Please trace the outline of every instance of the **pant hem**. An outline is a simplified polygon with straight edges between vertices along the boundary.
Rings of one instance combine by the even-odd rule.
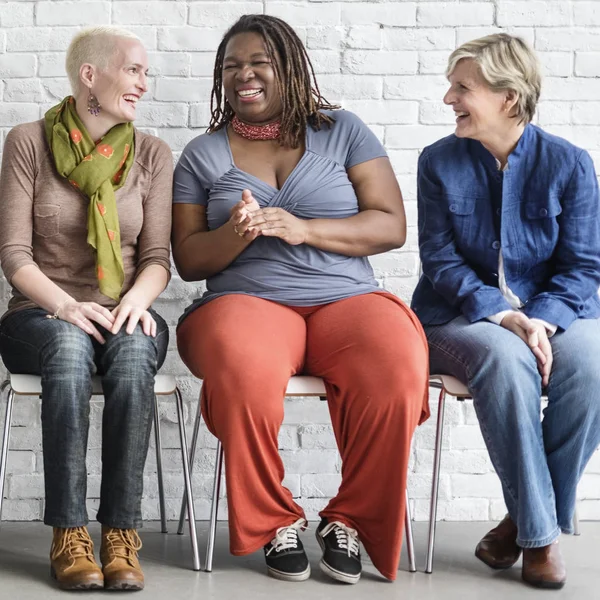
[[[56,528],[67,529],[67,528],[86,527],[89,523],[89,518],[76,519],[72,519],[66,520],[64,519],[47,517],[45,515],[44,520],[44,524],[51,527]]]
[[[524,540],[517,538],[516,544],[522,548],[539,548],[547,546],[554,542],[560,536],[561,532],[560,528],[556,527],[552,534],[540,540]]]
[[[96,519],[100,524],[105,526],[117,529],[141,529],[143,526],[143,520],[125,520],[105,518],[100,515],[97,515]]]

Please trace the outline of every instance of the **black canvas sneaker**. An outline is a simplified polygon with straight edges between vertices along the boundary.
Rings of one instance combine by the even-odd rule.
[[[323,556],[320,562],[320,569],[329,576],[338,581],[351,584],[357,583],[360,579],[362,568],[360,554],[359,540],[357,531],[336,520],[330,523],[324,517],[316,531],[316,538],[323,551]]]
[[[309,578],[311,570],[303,545],[298,535],[298,531],[305,528],[308,523],[303,519],[299,519],[294,524],[277,529],[275,537],[269,543],[264,546],[265,557],[269,575],[277,579],[287,581],[303,581]]]

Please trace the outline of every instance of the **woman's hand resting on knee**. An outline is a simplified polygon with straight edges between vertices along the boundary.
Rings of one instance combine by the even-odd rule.
[[[108,309],[94,302],[79,302],[73,299],[66,302],[56,311],[56,316],[62,320],[72,323],[96,339],[99,343],[104,344],[105,340],[93,323],[95,322],[108,330],[112,329],[115,318]]]
[[[530,319],[520,311],[512,311],[505,316],[501,322],[501,326],[509,330],[517,335],[529,346],[536,358],[539,371],[542,377],[542,388],[548,385],[553,360],[552,349],[547,332],[543,324]]]

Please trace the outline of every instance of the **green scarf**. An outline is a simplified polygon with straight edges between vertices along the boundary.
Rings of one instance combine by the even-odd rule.
[[[101,293],[115,300],[119,300],[124,281],[124,270],[121,249],[121,241],[115,191],[123,186],[134,160],[134,132],[132,123],[116,125],[105,134],[97,144],[93,142],[76,112],[74,98],[69,96],[45,114],[45,126],[46,136],[59,175],[68,179],[69,183],[90,199],[87,226],[88,232],[87,241],[96,251],[97,276]]]

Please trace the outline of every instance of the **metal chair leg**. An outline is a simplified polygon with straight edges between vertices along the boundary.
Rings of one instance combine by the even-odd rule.
[[[443,427],[446,392],[443,388],[440,392],[438,407],[437,423],[435,444],[433,474],[429,521],[429,534],[426,567],[425,573],[431,574],[432,570],[437,512],[441,455]]]
[[[190,467],[187,449],[187,440],[184,421],[183,400],[179,388],[175,389],[176,400],[182,459],[185,489],[187,500],[188,515],[190,536],[193,554],[193,570],[198,571],[201,569],[196,528],[196,522],[195,513],[192,490]]]
[[[162,462],[162,450],[160,424],[159,406],[158,397],[159,396],[155,395],[154,412],[154,426],[156,453],[158,486],[161,523],[161,533],[168,533],[167,524],[165,499]]]
[[[4,494],[4,486],[5,482],[7,461],[9,445],[13,404],[14,398],[14,391],[10,387],[7,397],[7,401],[2,448],[0,458],[0,523],[1,521],[2,509]],[[0,388],[0,394],[10,385],[10,381],[5,381]]]
[[[220,487],[223,459],[223,450],[221,442],[218,440],[216,455],[214,478],[213,494],[207,547],[205,571],[212,572],[212,566],[216,532]]]
[[[406,490],[406,496],[405,529],[406,545],[408,557],[409,568],[409,572],[413,573],[417,571],[416,564],[414,546],[414,539],[413,535],[412,522],[409,500],[408,490]]]
[[[201,405],[199,400],[198,404],[194,426],[191,446],[189,454],[190,466],[190,475],[192,472],[194,463],[200,424],[201,422]],[[185,516],[187,504],[186,496],[184,493],[182,500],[181,508],[177,532],[178,535],[182,535],[184,526]]]
[[[573,526],[574,530],[573,535],[578,536],[582,535],[581,534],[580,529],[580,525],[577,507],[576,505],[573,518]]]

